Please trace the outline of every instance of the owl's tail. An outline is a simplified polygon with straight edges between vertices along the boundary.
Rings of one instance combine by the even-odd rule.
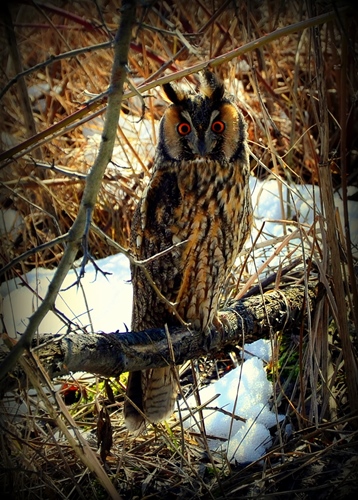
[[[134,372],[130,373],[127,385],[127,395],[129,399],[125,402],[124,411],[124,415],[126,426],[130,431],[138,433],[144,428],[146,419],[152,423],[157,423],[166,419],[170,416],[173,411],[177,395],[177,384],[172,367],[168,367],[151,369],[141,372]]]

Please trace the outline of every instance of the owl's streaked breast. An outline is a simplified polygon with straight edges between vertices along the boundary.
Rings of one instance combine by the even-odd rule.
[[[219,161],[194,160],[190,162],[182,162],[178,171],[178,186],[182,201],[174,211],[173,223],[170,228],[173,235],[173,243],[188,240],[181,250],[177,265],[182,275],[182,282],[176,298],[177,309],[182,318],[204,330],[210,326],[216,311],[221,289],[242,245],[241,240],[246,238],[250,223],[251,206],[249,204],[246,211],[242,210],[247,202],[248,169],[242,170],[242,164],[228,163],[224,166]]]

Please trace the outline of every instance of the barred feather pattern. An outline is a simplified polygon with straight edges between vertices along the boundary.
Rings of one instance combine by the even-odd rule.
[[[209,334],[213,325],[218,326],[217,312],[221,292],[234,263],[251,229],[252,213],[249,185],[249,164],[245,125],[241,114],[232,97],[225,95],[223,85],[207,70],[202,77],[205,91],[190,96],[171,87],[164,89],[173,103],[164,114],[160,126],[160,135],[151,178],[135,210],[131,231],[131,251],[137,260],[151,259],[145,267],[161,293],[171,305],[157,294],[141,267],[132,265],[133,302],[132,331],[140,331],[150,328],[179,325],[181,320],[204,335]],[[130,374],[127,387],[128,400],[125,405],[125,420],[129,431],[140,432],[147,421],[156,423],[166,419],[173,411],[178,389],[174,372],[169,359],[168,366]],[[160,256],[154,257],[165,250],[169,250]]]

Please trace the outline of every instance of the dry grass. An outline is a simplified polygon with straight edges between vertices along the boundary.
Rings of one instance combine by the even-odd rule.
[[[293,434],[288,436],[278,428],[275,443],[260,463],[234,467],[205,449],[205,438],[183,431],[178,421],[170,421],[171,429],[162,425],[137,439],[128,438],[122,421],[123,383],[113,380],[106,386],[82,377],[73,383],[83,397],[67,409],[54,398],[50,385],[47,402],[26,391],[10,396],[26,405],[26,412],[14,416],[6,405],[2,407],[1,427],[2,482],[5,491],[20,498],[104,498],[103,489],[62,434],[48,407],[49,402],[71,431],[75,423],[96,451],[96,430],[101,407],[108,409],[114,440],[104,469],[123,498],[160,498],[167,495],[198,498],[277,498],[287,494],[302,498],[344,498],[357,487],[357,420],[347,389],[354,374],[346,368],[357,361],[357,341],[354,311],[356,285],[353,268],[357,261],[349,255],[350,244],[343,220],[339,231],[340,251],[337,264],[344,291],[344,308],[337,305],[336,276],[332,276],[330,243],[327,227],[318,207],[313,226],[297,224],[294,206],[282,194],[282,224],[288,236],[277,252],[279,258],[264,265],[260,273],[279,272],[275,286],[306,279],[315,272],[322,284],[322,298],[313,317],[289,339],[284,339],[287,357],[279,366],[273,359],[274,402],[292,424]],[[99,143],[104,102],[87,110],[83,105],[107,89],[112,62],[112,50],[107,47],[42,64],[50,57],[109,41],[118,26],[117,2],[97,2],[56,2],[57,10],[17,3],[10,11],[23,70],[36,67],[24,77],[29,103],[19,83],[8,84],[21,70],[14,47],[10,48],[2,25],[2,77],[1,136],[3,164],[0,171],[2,212],[12,210],[15,217],[1,241],[1,258],[3,266],[27,252],[3,277],[7,279],[40,266],[55,268],[64,250],[60,242],[39,252],[28,252],[66,233],[75,219],[86,179]],[[238,99],[248,124],[253,175],[260,179],[271,176],[287,184],[293,193],[297,184],[317,184],[322,190],[322,168],[330,170],[333,187],[357,186],[357,109],[356,42],[357,24],[354,11],[337,11],[334,20],[319,27],[319,47],[310,29],[280,37],[216,68]],[[139,95],[125,99],[118,131],[118,143],[112,163],[108,167],[94,215],[94,223],[113,239],[126,247],[133,208],[149,176],[158,123],[166,102],[155,79],[217,57],[280,28],[331,10],[325,2],[310,7],[301,2],[209,2],[198,0],[188,2],[158,2],[139,10],[129,61],[130,81],[125,93],[152,81],[154,86],[141,99]],[[294,226],[305,245],[305,255],[300,248],[301,265],[280,278],[281,268],[296,258],[289,232]],[[114,252],[98,234],[90,233],[90,252],[97,259]],[[262,228],[266,240],[255,247],[255,258],[260,251],[263,259],[281,242]],[[249,260],[239,283],[235,277],[233,291],[244,290],[253,266]],[[224,355],[218,362],[219,372],[233,365]],[[40,141],[24,143],[33,133],[44,134]],[[19,144],[13,160],[6,160],[6,152]],[[353,360],[346,357],[345,341],[353,351]],[[204,377],[209,364],[201,359],[201,373]],[[196,74],[189,74],[187,84],[195,86]],[[322,85],[326,102],[324,110],[320,104]],[[342,316],[348,328],[343,339]],[[66,118],[66,126],[55,129]]]

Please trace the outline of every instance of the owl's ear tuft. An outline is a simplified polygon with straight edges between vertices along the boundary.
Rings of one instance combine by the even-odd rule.
[[[200,86],[201,92],[206,96],[212,100],[219,100],[223,97],[225,90],[223,83],[216,77],[216,75],[207,68],[200,73],[201,86]]]
[[[179,105],[187,96],[185,92],[175,85],[174,85],[170,83],[167,83],[163,84],[163,89],[166,95],[170,101],[174,104]]]

